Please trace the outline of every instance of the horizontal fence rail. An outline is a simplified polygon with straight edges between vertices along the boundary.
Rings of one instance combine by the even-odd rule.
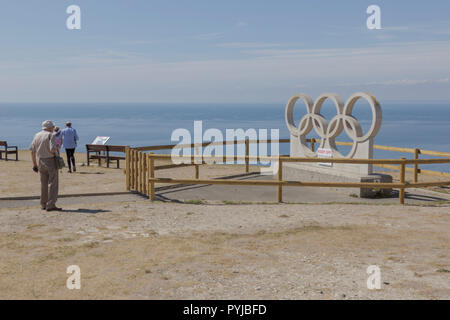
[[[183,148],[191,148],[221,145],[231,145],[246,144],[246,155],[249,155],[249,145],[255,143],[289,143],[291,139],[277,139],[253,140],[248,139],[244,140],[227,141],[215,142],[206,142],[194,144],[174,144],[170,145],[148,146],[133,148],[136,150],[144,152],[148,151],[167,150]],[[425,155],[450,158],[450,152],[443,152],[424,150],[416,148],[408,148],[374,145],[374,149],[396,152],[414,154],[414,159],[419,159],[419,155]],[[419,174],[424,175],[450,178],[450,173],[430,170],[424,170],[419,168],[419,164],[433,164],[428,162],[429,163],[414,163],[414,168],[406,168],[407,171],[413,173],[413,178],[414,182],[418,182]],[[388,163],[390,164],[373,163],[377,167],[396,171],[400,171],[400,166],[392,166],[392,164],[400,164],[398,163]],[[315,143],[320,144],[321,140],[319,139],[311,138],[306,140],[311,146],[311,150],[315,151]],[[353,142],[341,142],[337,141],[335,144],[343,146],[352,146]],[[249,164],[246,162],[246,172],[249,172]],[[230,161],[234,159],[226,159]]]
[[[277,186],[277,201],[282,203],[282,193],[283,187],[327,187],[350,188],[380,188],[399,189],[399,203],[404,205],[405,189],[450,185],[450,181],[424,182],[418,182],[418,175],[422,174],[443,177],[450,177],[450,173],[419,169],[419,165],[432,164],[450,164],[450,153],[407,148],[402,148],[374,145],[375,149],[414,154],[414,159],[361,159],[327,158],[326,163],[370,164],[383,168],[400,171],[400,182],[382,183],[323,182],[295,181],[284,181],[282,175],[284,162],[296,162],[313,163],[324,162],[324,158],[312,158],[281,156],[249,156],[249,147],[250,143],[288,143],[290,139],[266,140],[247,140],[233,141],[209,142],[193,144],[152,146],[133,148],[126,147],[126,184],[127,190],[135,190],[142,194],[148,195],[151,200],[155,199],[155,183],[166,184],[230,185],[253,186]],[[278,167],[277,180],[245,180],[199,179],[199,166],[204,164],[221,163],[239,160],[245,160],[245,172],[248,173],[250,161],[272,161],[277,163]],[[245,143],[245,156],[239,156],[235,155],[231,157],[225,155],[207,156],[198,155],[198,148],[194,154],[189,156],[175,156],[168,154],[145,153],[146,151],[167,150],[178,148],[195,148],[214,145],[236,145]],[[195,166],[194,179],[162,178],[155,178],[155,171],[187,166]],[[155,160],[171,160],[176,163],[155,166]],[[315,149],[315,143],[320,143],[320,140],[312,138],[307,140],[311,145],[311,150]],[[443,157],[434,159],[419,159],[419,154]],[[413,173],[414,182],[406,182],[406,171]],[[351,146],[353,143],[337,142],[338,145]],[[413,168],[408,168],[407,165],[413,165]]]

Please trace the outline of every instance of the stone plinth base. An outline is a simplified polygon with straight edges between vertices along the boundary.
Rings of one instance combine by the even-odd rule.
[[[295,181],[328,182],[362,182],[373,183],[375,182],[388,183],[392,182],[392,176],[385,174],[379,174],[359,175],[355,174],[338,172],[334,171],[335,174],[331,174],[331,170],[327,172],[326,167],[323,173],[320,168],[314,168],[313,171],[311,167],[296,163],[283,163],[283,180],[288,181]],[[392,195],[392,188],[377,189],[357,188],[336,188],[337,190],[345,192],[349,194],[355,194],[362,198],[389,197]]]

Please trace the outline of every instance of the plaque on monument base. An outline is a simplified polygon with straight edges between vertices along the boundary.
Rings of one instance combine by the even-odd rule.
[[[283,163],[283,180],[288,181],[320,182],[349,182],[386,183],[392,183],[392,176],[385,174],[377,173],[365,175],[351,174],[347,172],[343,172],[340,174],[335,170],[328,172],[322,167],[318,167],[316,171],[312,166],[299,163]],[[392,195],[392,188],[335,188],[336,190],[351,194],[355,194],[362,198],[391,197]]]

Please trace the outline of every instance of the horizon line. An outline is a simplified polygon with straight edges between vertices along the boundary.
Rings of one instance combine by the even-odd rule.
[[[87,101],[71,102],[55,101],[51,102],[47,101],[0,101],[0,104],[95,104],[127,104],[125,103],[134,104],[231,104],[229,105],[238,104],[279,104],[286,104],[288,100],[287,98],[286,101],[260,102],[254,101],[256,102],[219,102],[215,101],[203,102],[190,102],[168,101],[165,102],[159,101],[154,102],[150,101],[139,101],[135,102],[127,101]],[[439,103],[450,103],[450,99],[447,100],[443,99],[436,99],[428,100],[430,99],[420,100],[394,99],[389,99],[383,100],[379,99],[380,102],[395,103]]]

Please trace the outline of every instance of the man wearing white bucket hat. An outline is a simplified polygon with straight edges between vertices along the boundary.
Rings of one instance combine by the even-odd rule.
[[[53,211],[61,211],[61,208],[56,207],[56,200],[57,202],[59,184],[58,179],[58,170],[56,164],[55,156],[58,151],[58,145],[54,135],[52,133],[55,127],[52,121],[47,120],[42,123],[42,131],[36,134],[30,147],[33,164],[33,171],[40,173],[41,189],[41,196],[40,201],[42,210]],[[37,162],[36,157],[39,158],[39,165]]]

